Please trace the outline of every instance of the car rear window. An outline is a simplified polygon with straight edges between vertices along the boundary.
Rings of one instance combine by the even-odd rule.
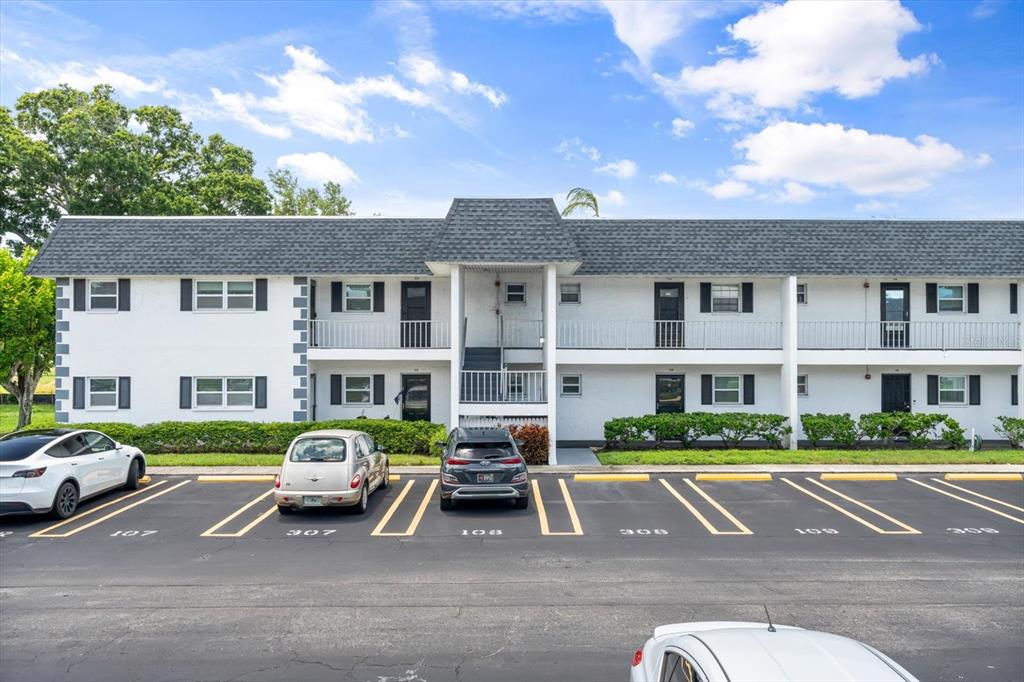
[[[483,459],[499,457],[506,457],[515,455],[515,451],[511,442],[477,442],[475,443],[461,443],[456,446],[455,456],[467,459]]]
[[[345,439],[336,438],[308,438],[297,441],[292,449],[290,461],[297,462],[342,462],[346,460],[347,450]]]
[[[12,435],[0,441],[0,462],[12,462],[24,459],[54,440],[57,436],[50,434],[34,433],[36,434]]]

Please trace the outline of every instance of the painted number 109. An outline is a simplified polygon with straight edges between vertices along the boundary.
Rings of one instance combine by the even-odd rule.
[[[802,535],[837,534],[840,532],[836,529],[830,528],[797,528],[793,530]]]

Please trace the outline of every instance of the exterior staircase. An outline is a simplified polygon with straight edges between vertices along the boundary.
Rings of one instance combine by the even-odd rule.
[[[499,384],[485,375],[474,374],[471,372],[495,372],[501,369],[501,349],[496,347],[466,347],[464,351],[461,387],[462,400],[468,402],[493,402],[497,399],[499,392]]]

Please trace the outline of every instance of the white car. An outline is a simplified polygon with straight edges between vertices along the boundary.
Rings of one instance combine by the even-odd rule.
[[[917,682],[915,677],[883,653],[863,643],[841,636],[786,626],[744,622],[694,622],[662,626],[655,629],[654,636],[634,653],[630,676],[631,682],[746,682],[795,681],[820,682],[858,680],[877,682]]]
[[[99,431],[72,429],[53,429],[49,430],[29,430],[12,433],[0,439],[0,514],[17,513],[51,513],[62,520],[73,515],[80,501],[116,488],[137,489],[146,467],[145,455],[137,448],[120,444]]]

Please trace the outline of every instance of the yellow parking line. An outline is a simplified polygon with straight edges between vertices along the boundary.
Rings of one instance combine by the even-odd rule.
[[[574,474],[574,480],[578,482],[645,482],[650,480],[650,475],[645,473],[629,474],[631,473],[624,473],[620,474]]]
[[[880,534],[894,535],[907,534],[921,534],[919,531],[865,504],[836,491],[808,477],[806,480],[815,484],[884,518],[906,530],[890,531],[882,529],[863,518],[844,509],[838,505],[793,482],[784,476],[781,480],[796,489],[841,513],[859,523]]]
[[[685,479],[687,484],[728,519],[741,531],[736,534],[751,535],[754,534],[731,513],[704,491],[699,488],[692,480]],[[718,534],[733,534],[730,532],[722,532]]]
[[[390,474],[388,478],[389,482],[395,482],[400,480],[402,476],[394,474]]]
[[[550,531],[546,510],[543,501],[537,479],[532,479],[532,485],[535,502],[538,511],[541,533],[546,536],[578,536],[583,534],[580,522],[575,507],[564,480],[560,478],[558,480],[570,519],[574,530],[566,532],[554,532]]]
[[[696,480],[701,481],[771,481],[773,477],[771,473],[752,473],[700,473],[696,474]]]
[[[411,479],[376,528],[371,532],[371,536],[396,537],[406,537],[414,535],[438,485],[438,478],[433,478],[414,516],[406,530],[402,532],[387,532],[383,530],[415,482]]]
[[[976,502],[940,489],[917,480],[909,478],[908,481],[954,499],[971,505],[1016,522],[1024,525],[1024,519],[1019,518]]]
[[[137,480],[141,484],[147,484],[151,482],[151,477],[148,475],[144,475]]]
[[[126,499],[143,494],[167,482],[165,479],[143,490],[139,490],[119,497],[113,500],[80,513],[68,519],[64,520],[37,532],[37,534],[43,534],[66,525],[116,504]]]
[[[708,530],[708,532],[714,535],[752,535],[752,532],[730,514],[713,500],[702,492],[691,482],[686,478],[687,482],[732,521],[739,530],[735,531],[723,531],[719,530],[684,497],[672,486],[664,479],[658,479],[663,486]]]
[[[276,479],[274,475],[198,475],[196,481],[202,483],[253,483],[272,482]]]
[[[78,520],[82,517],[142,492],[148,492],[165,481],[162,481],[147,489],[126,495],[118,499],[100,506],[85,513],[71,518],[32,534],[28,537],[63,538],[71,536],[131,509],[146,503],[190,482],[185,480],[107,514],[100,517],[67,532],[58,534],[51,534],[50,531]]]
[[[947,481],[951,480],[972,481],[1017,481],[1024,480],[1024,476],[1020,473],[947,473],[944,477]]]
[[[1015,505],[996,498],[990,497],[969,489],[949,483],[945,481],[934,478],[931,478],[932,481],[994,503],[1019,511],[1024,512],[1024,507]]]
[[[856,473],[858,472],[844,473],[823,473],[819,476],[821,480],[856,481],[895,481],[899,479],[895,473]]]
[[[217,530],[261,501],[274,493],[274,488],[260,495],[248,503],[200,534],[201,537],[240,537],[246,532],[252,528],[255,524],[251,524],[238,533],[218,533]],[[269,514],[265,514],[260,516],[257,522],[262,520]]]

